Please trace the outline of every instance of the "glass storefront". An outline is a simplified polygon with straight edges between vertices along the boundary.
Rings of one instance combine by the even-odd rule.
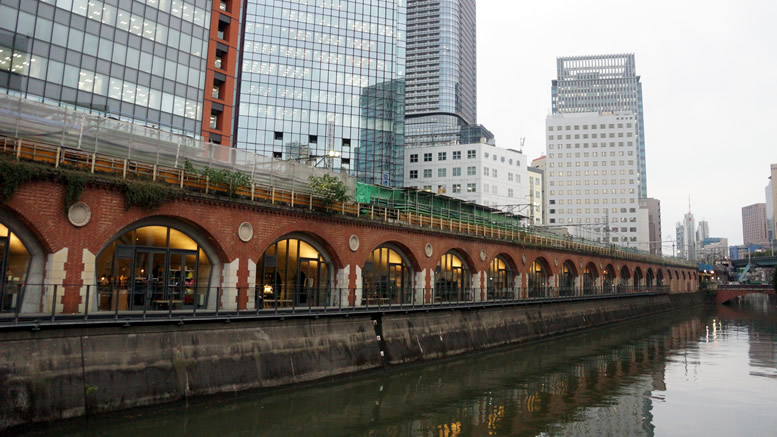
[[[631,277],[628,267],[622,266],[620,274],[620,279],[618,285],[618,293],[624,292],[629,286],[629,281]]]
[[[498,256],[490,263],[487,284],[487,296],[489,300],[494,299],[514,298],[513,287],[513,280],[514,274],[506,261],[500,256]]]
[[[544,263],[541,259],[537,259],[531,264],[528,279],[528,291],[529,297],[547,297],[548,289],[548,283],[549,275]]]
[[[363,291],[363,305],[379,305],[412,303],[412,271],[400,252],[390,246],[381,246],[373,251],[368,258],[362,271]]]
[[[608,264],[603,273],[603,293],[607,294],[614,292],[613,288],[614,284],[616,278],[615,271],[612,265]]]
[[[574,265],[571,261],[566,261],[563,265],[561,275],[559,287],[559,296],[575,296],[575,281],[577,276],[577,272]]]
[[[97,294],[97,306],[101,311],[152,310],[187,308],[206,308],[208,303],[211,263],[204,251],[191,237],[176,229],[165,226],[146,226],[124,233],[108,245],[98,256],[96,270],[98,287]]]
[[[294,238],[286,238],[273,243],[262,255],[257,264],[257,297],[261,300],[264,307],[313,306],[320,306],[329,305],[331,270],[330,265],[323,254],[307,241]]]
[[[584,272],[583,285],[583,295],[591,295],[595,294],[595,281],[597,277],[597,271],[595,265],[589,263],[586,267]]]
[[[30,263],[31,255],[19,238],[4,225],[0,222],[0,312],[7,311],[14,311],[20,303],[22,289],[25,283]]]
[[[470,272],[465,262],[463,262],[462,257],[455,251],[450,251],[442,256],[436,267],[434,279],[435,279],[434,294],[435,301],[441,302],[448,301],[472,300],[472,296],[470,288]]]

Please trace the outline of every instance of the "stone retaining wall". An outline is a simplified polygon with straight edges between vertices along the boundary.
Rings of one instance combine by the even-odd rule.
[[[667,295],[462,310],[382,314],[345,317],[275,320],[245,322],[50,330],[0,333],[0,426],[0,430],[19,424],[52,420],[155,404],[203,395],[277,386],[331,377],[391,365],[458,355],[652,314],[674,308],[701,303],[703,297],[696,293],[681,299]]]

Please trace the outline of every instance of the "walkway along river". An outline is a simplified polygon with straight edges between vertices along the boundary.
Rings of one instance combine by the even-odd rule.
[[[314,385],[206,399],[123,411],[13,431],[18,434],[71,436],[92,435],[129,436],[293,436],[377,436],[638,435],[772,435],[777,426],[777,417],[773,413],[777,398],[777,310],[765,296],[751,296],[734,306],[697,307],[648,317],[511,348],[432,363],[398,368]]]

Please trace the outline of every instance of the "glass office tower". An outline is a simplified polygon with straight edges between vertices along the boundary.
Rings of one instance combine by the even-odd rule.
[[[402,184],[402,149],[404,144],[405,0],[247,0],[238,105],[237,146],[285,160],[292,160],[351,174],[368,183],[398,186]]]
[[[201,132],[203,98],[212,0],[6,0],[0,6],[0,91],[56,105],[72,107],[117,118],[127,118],[176,132],[196,136]]]
[[[462,128],[476,123],[477,114],[476,61],[476,11],[475,0],[408,0],[407,39],[406,143],[411,146],[452,142],[459,142]]]
[[[647,198],[644,124],[643,115],[642,84],[636,71],[634,54],[617,54],[613,55],[578,56],[557,58],[557,79],[552,81],[552,114],[591,112],[611,112],[627,110],[637,114],[638,155],[640,178],[640,198]]]

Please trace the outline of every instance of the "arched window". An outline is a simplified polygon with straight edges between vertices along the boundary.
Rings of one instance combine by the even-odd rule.
[[[261,287],[260,291],[265,307],[306,306],[321,306],[329,304],[330,281],[332,272],[330,264],[324,252],[316,248],[310,243],[298,238],[284,238],[272,244],[262,255],[257,263],[257,287]]]
[[[490,263],[487,284],[487,296],[489,300],[510,298],[514,298],[513,287],[513,279],[514,275],[509,265],[504,258],[498,256]]]
[[[577,274],[574,264],[568,260],[563,264],[561,275],[559,287],[559,296],[574,296],[576,291],[575,282]]]
[[[654,275],[652,268],[649,268],[646,274],[645,283],[646,287],[649,291],[653,289],[655,284],[654,285],[655,280]]]
[[[19,238],[4,225],[0,222],[0,312],[7,311],[15,311],[19,302],[21,294],[21,289],[25,283],[29,268],[31,256],[28,250]]]
[[[641,268],[637,267],[634,272],[633,285],[634,289],[637,290],[641,290],[644,286],[643,282],[643,278]]]
[[[470,273],[468,267],[459,254],[455,251],[450,251],[442,256],[435,269],[435,274],[434,301],[450,301],[471,300],[472,298],[470,287]]]
[[[189,236],[174,228],[167,226],[145,226],[126,232],[115,239],[97,256],[96,267],[98,290],[96,298],[98,309],[106,311],[129,310],[191,308],[195,306],[202,308],[208,305],[211,263],[203,248]]]
[[[544,297],[548,297],[548,282],[549,278],[548,271],[543,261],[538,258],[531,264],[528,279],[528,296],[531,298]]]
[[[627,266],[623,266],[620,273],[620,280],[618,284],[618,288],[617,293],[624,293],[628,291],[629,287],[629,281],[631,276],[629,270]]]
[[[595,295],[595,281],[597,277],[597,272],[596,267],[593,263],[589,263],[586,267],[584,272],[583,285],[583,295]]]
[[[656,282],[656,286],[659,287],[664,287],[664,276],[662,270],[659,269],[657,273]],[[670,277],[671,279],[671,271],[669,271]]]
[[[363,304],[367,305],[412,303],[412,272],[402,253],[390,245],[383,245],[372,251],[367,260],[362,271],[363,293]]]
[[[611,294],[615,292],[614,286],[616,277],[615,275],[615,271],[612,265],[608,264],[603,273],[603,291],[602,289],[603,294]]]

